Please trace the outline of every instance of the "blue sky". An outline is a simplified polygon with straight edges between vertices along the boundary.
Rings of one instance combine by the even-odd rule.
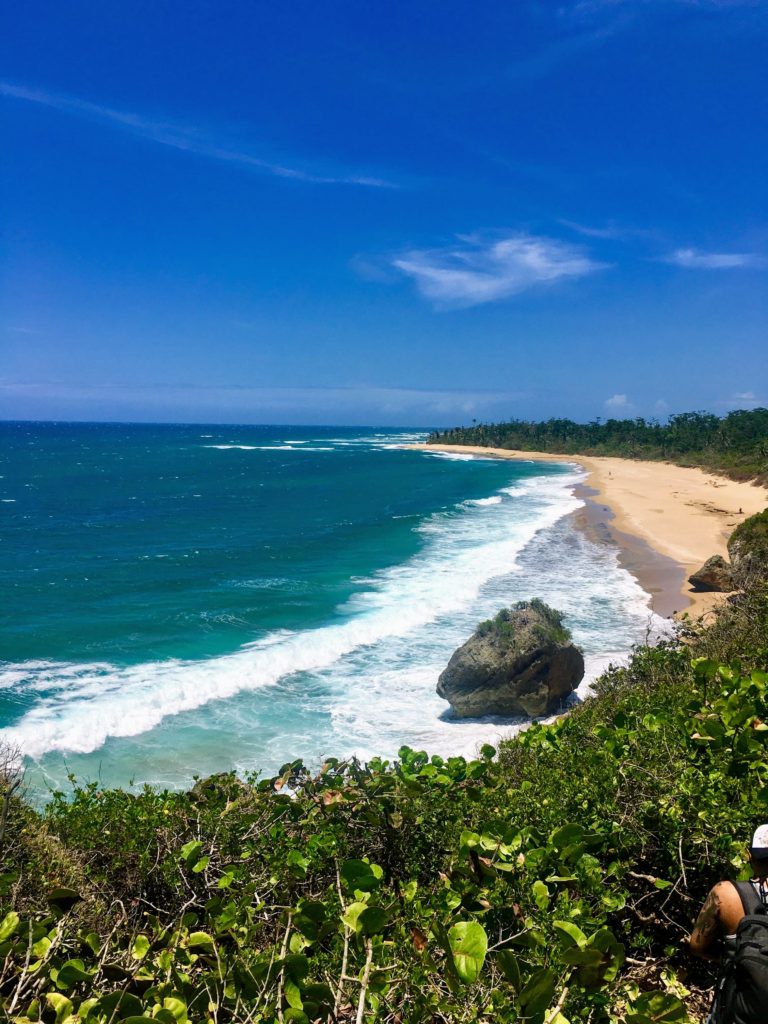
[[[548,2],[262,2],[28,1],[15,7],[0,41],[0,109],[3,125],[0,344],[0,418],[435,425],[511,417],[657,415],[692,409],[723,411],[768,404],[768,117],[768,4],[763,0],[567,0]]]

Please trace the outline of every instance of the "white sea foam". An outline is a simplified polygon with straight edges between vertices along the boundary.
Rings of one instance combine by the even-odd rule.
[[[453,461],[489,461],[488,457],[478,456],[471,454],[451,452],[431,451],[425,451],[422,453],[425,457]]]
[[[540,532],[583,504],[570,493],[570,474],[539,477],[526,507],[515,507],[513,502],[436,514],[419,527],[425,543],[421,552],[406,562],[377,574],[367,589],[351,598],[340,611],[347,617],[343,623],[295,633],[278,631],[231,654],[202,661],[171,660],[124,667],[105,665],[9,665],[11,673],[25,672],[25,686],[41,691],[41,700],[2,736],[36,758],[52,750],[82,752],[97,750],[110,737],[134,736],[152,729],[165,719],[244,692],[262,690],[299,673],[319,673],[332,668],[331,676],[344,678],[348,658],[374,648],[383,657],[394,639],[409,637],[404,647],[413,665],[410,641],[438,620],[457,622],[461,613],[475,615],[480,594],[492,579],[514,572],[518,555]]]
[[[416,432],[412,433],[398,432],[394,434],[384,433],[354,437],[329,437],[313,439],[319,442],[333,443],[343,447],[363,447],[370,450],[372,448],[401,449],[403,445],[424,442],[427,436],[427,432]]]
[[[302,589],[302,583],[295,579],[280,577],[263,577],[227,580],[220,585],[226,588],[261,590],[286,589]]]
[[[469,499],[463,503],[466,506],[485,507],[500,504],[503,500],[501,495],[494,495],[485,498],[475,499]]]
[[[317,446],[311,447],[306,447],[299,449],[294,446],[297,444],[306,442],[285,442],[287,443],[276,445],[252,445],[230,444],[204,445],[205,448],[223,450],[264,451],[333,451],[336,449],[328,446],[324,447]]]
[[[8,666],[0,681],[22,692],[34,689],[40,701],[4,734],[36,759],[51,751],[69,751],[68,761],[87,773],[93,764],[87,753],[108,745],[95,756],[116,773],[111,778],[120,784],[132,778],[175,786],[187,784],[193,771],[274,769],[289,756],[315,762],[325,755],[393,756],[402,743],[436,752],[474,754],[478,746],[518,730],[524,723],[498,719],[455,720],[435,692],[436,681],[452,652],[482,619],[515,601],[536,596],[561,609],[585,655],[587,673],[577,695],[583,696],[606,665],[624,658],[630,645],[664,627],[648,610],[649,597],[620,565],[614,548],[592,544],[565,515],[583,504],[571,491],[583,472],[553,472],[549,469],[491,495],[462,503],[421,523],[422,549],[405,563],[354,583],[363,589],[338,610],[340,623],[302,632],[277,630],[229,655],[202,661],[166,661],[121,668],[106,664],[26,663]],[[44,758],[41,769],[55,785],[64,781],[56,759]],[[241,582],[258,590],[272,585],[267,578]],[[382,444],[392,443],[392,435],[381,435]]]
[[[336,695],[330,706],[335,735],[328,748],[342,756],[393,756],[402,743],[433,752],[472,755],[482,743],[494,743],[524,727],[525,721],[494,718],[459,720],[452,717],[435,691],[437,679],[454,649],[470,634],[479,620],[516,601],[537,596],[562,610],[575,640],[585,650],[585,675],[575,699],[586,697],[597,677],[610,665],[625,662],[630,644],[667,634],[670,624],[649,612],[648,596],[633,577],[618,565],[617,550],[590,542],[567,521],[562,521],[537,536],[524,550],[509,573],[490,578],[470,606],[448,619],[442,619],[407,644],[392,642],[369,659],[364,651],[354,653],[332,672]],[[365,700],[361,700],[355,680],[365,678]]]

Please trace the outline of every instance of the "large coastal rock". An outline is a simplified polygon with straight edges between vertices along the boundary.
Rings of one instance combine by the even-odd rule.
[[[584,677],[584,661],[581,651],[571,642],[570,633],[563,627],[561,614],[538,600],[519,603],[511,609],[504,609],[493,619],[481,624],[471,638],[454,653],[438,680],[437,693],[449,702],[457,716],[463,718],[489,715],[539,717],[554,712]]]
[[[732,569],[728,562],[719,555],[714,555],[705,562],[702,567],[687,579],[695,590],[702,591],[729,592],[735,589],[735,584]]]

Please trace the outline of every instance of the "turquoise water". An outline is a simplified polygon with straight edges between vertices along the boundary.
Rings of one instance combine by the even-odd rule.
[[[23,748],[33,785],[59,785],[69,771],[108,783],[151,782],[175,786],[219,769],[271,770],[292,757],[392,754],[404,742],[435,750],[472,752],[476,744],[509,729],[509,722],[453,722],[433,687],[451,652],[481,619],[513,600],[537,595],[563,609],[593,673],[646,634],[649,600],[608,547],[593,545],[575,530],[570,514],[582,504],[572,491],[580,476],[574,465],[516,463],[404,450],[399,445],[423,438],[423,432],[344,428],[224,427],[22,423],[0,425],[0,583],[6,598],[0,624],[0,737]]]

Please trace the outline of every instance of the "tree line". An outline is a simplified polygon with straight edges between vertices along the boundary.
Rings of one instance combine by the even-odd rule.
[[[484,423],[432,432],[427,443],[471,445],[562,454],[580,454],[669,461],[684,465],[698,466],[742,479],[768,476],[768,408],[734,411],[722,417],[706,412],[689,412],[670,415],[665,422],[639,417],[630,419],[598,418],[588,423],[579,423],[566,418],[552,418],[542,421],[516,419],[499,423]]]

